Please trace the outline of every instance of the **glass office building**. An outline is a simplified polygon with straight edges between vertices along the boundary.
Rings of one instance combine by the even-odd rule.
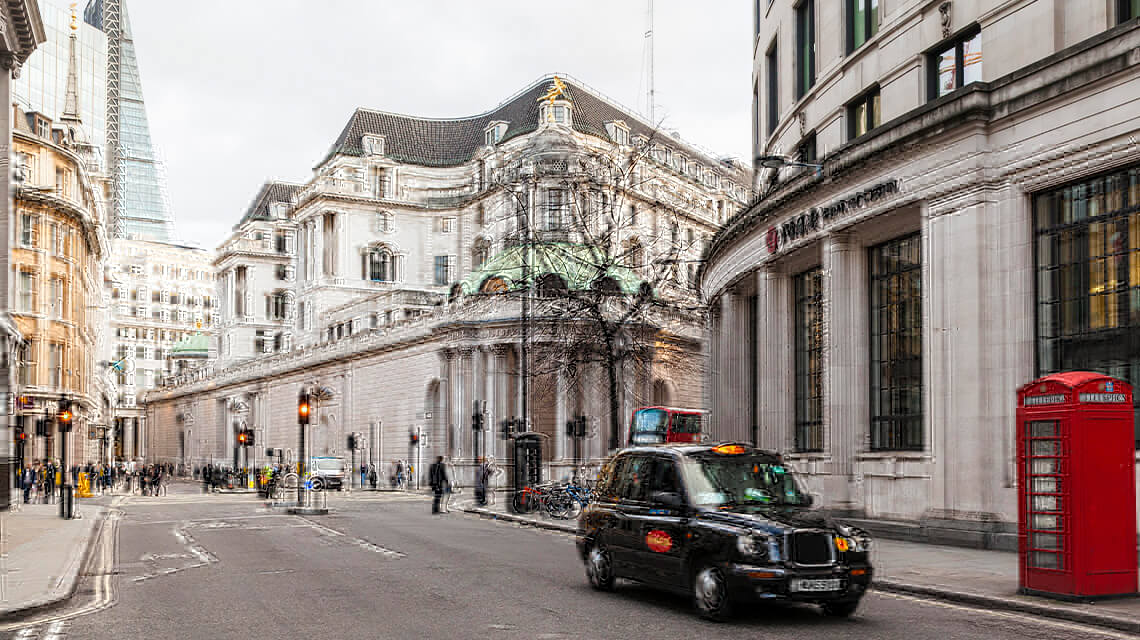
[[[115,218],[114,236],[159,241],[174,240],[173,215],[167,192],[163,170],[151,141],[136,54],[125,0],[91,0],[84,11],[84,21],[106,34],[108,55],[105,75],[108,87],[106,109],[107,131],[107,157],[112,178],[111,209]]]

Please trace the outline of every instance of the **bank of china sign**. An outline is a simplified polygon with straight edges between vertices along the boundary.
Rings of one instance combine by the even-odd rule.
[[[766,243],[770,254],[775,254],[795,241],[821,229],[823,225],[841,216],[870,205],[888,196],[899,192],[899,180],[893,179],[875,185],[822,207],[812,208],[807,212],[791,218],[783,223],[768,228],[766,238]]]

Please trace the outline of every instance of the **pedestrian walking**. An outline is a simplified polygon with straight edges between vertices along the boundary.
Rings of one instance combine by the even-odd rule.
[[[401,459],[395,462],[395,467],[396,489],[404,489],[404,467]]]
[[[377,470],[375,465],[369,465],[369,479],[371,487],[374,491],[377,487],[378,481],[378,475]]]
[[[437,514],[441,512],[441,502],[443,498],[445,490],[449,490],[449,482],[445,465],[442,456],[437,456],[436,462],[432,464],[429,470],[429,483],[433,492],[432,513]]]

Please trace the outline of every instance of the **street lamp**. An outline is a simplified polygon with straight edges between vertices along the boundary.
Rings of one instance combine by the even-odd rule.
[[[816,169],[816,176],[821,177],[823,168],[822,164],[805,163],[790,159],[785,156],[777,155],[767,155],[763,156],[757,156],[756,160],[758,165],[764,168],[777,170],[788,166],[792,166],[812,168]]]

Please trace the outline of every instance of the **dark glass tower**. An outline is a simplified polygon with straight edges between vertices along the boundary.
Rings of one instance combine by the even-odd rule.
[[[106,157],[112,180],[110,203],[114,237],[131,237],[166,242],[174,239],[173,218],[161,165],[152,146],[135,49],[125,0],[91,0],[84,11],[84,20],[107,35]]]

